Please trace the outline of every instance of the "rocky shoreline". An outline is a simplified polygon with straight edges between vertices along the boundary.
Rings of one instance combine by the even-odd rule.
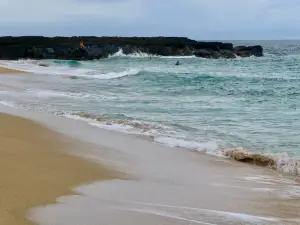
[[[190,56],[194,55],[198,57],[215,59],[224,58],[249,57],[254,56],[259,57],[263,56],[263,49],[261,45],[251,46],[235,46],[231,43],[215,42],[201,42],[182,37],[53,37],[31,36],[13,37],[8,36],[4,37],[0,37],[0,60],[6,60],[29,59],[53,59],[76,60],[89,60],[106,58],[122,49],[124,54],[130,54],[140,52],[146,53],[150,55],[175,56]]]

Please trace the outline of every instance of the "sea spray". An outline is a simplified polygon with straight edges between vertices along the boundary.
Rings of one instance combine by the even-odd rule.
[[[108,59],[109,58],[127,58],[154,58],[171,59],[184,59],[197,58],[197,57],[193,55],[187,56],[179,56],[181,55],[175,56],[164,56],[152,54],[145,53],[141,51],[137,51],[129,54],[124,54],[124,52],[122,48],[120,48],[116,53],[109,55]]]
[[[232,148],[222,149],[222,152],[225,156],[237,161],[251,164],[259,166],[267,167],[275,170],[279,172],[288,173],[293,175],[300,176],[300,160],[295,158],[290,157],[286,152],[274,154],[269,154],[250,152],[245,149],[241,147],[236,147],[238,148]]]

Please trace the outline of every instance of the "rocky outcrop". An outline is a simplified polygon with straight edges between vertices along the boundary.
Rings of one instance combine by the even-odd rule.
[[[52,37],[54,38],[35,36],[26,36],[22,37],[0,37],[0,59],[10,60],[14,60],[22,58],[29,59],[54,59],[87,60],[98,59],[105,58],[117,52],[121,47],[124,54],[130,54],[140,52],[154,55],[171,56],[189,56],[194,55],[198,57],[215,59],[222,58],[230,58],[256,56],[263,56],[263,50],[261,46],[240,46],[234,47],[232,43],[214,42],[200,42],[186,38],[176,37]],[[84,47],[79,43],[84,43]]]
[[[233,51],[237,56],[244,57],[256,56],[259,57],[263,56],[263,50],[262,46],[257,45],[255,46],[248,46],[250,47],[242,46],[238,46],[234,48],[233,47]]]

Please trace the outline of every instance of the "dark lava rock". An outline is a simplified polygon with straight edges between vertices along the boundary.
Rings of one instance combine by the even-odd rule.
[[[13,60],[22,59],[56,59],[79,60],[89,60],[106,58],[122,49],[124,54],[131,54],[141,52],[154,55],[171,56],[189,56],[194,55],[198,57],[217,59],[220,58],[234,58],[235,55],[243,57],[254,56],[263,56],[263,50],[261,46],[238,46],[234,48],[232,43],[212,42],[201,42],[182,37],[92,37],[52,37],[31,36],[13,37],[8,36],[6,37],[0,37],[0,59]],[[85,47],[80,46],[80,41],[84,43]]]
[[[233,49],[234,53],[239,56],[242,57],[247,57],[254,56],[259,57],[263,56],[263,50],[262,46],[258,45],[254,46],[247,46],[249,47],[243,46],[238,46]]]
[[[220,52],[220,58],[224,58],[231,59],[235,58],[238,56],[232,51],[227,50],[223,50],[221,51]]]
[[[214,51],[211,50],[201,49],[199,51],[198,49],[195,53],[195,56],[203,58],[215,58],[213,57],[214,55]]]

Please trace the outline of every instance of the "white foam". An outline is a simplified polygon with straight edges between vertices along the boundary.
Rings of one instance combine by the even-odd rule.
[[[188,219],[180,216],[174,215],[173,215],[170,213],[162,212],[158,210],[152,209],[142,209],[132,208],[130,209],[122,209],[120,210],[128,211],[132,211],[142,213],[150,214],[158,216],[166,217],[167,218],[174,219],[187,222],[188,223],[193,223],[207,225],[216,225],[218,224],[212,223],[204,222],[196,220]]]
[[[290,173],[297,175],[300,175],[300,163],[299,159],[296,159],[289,156],[288,153],[284,152],[275,155],[276,159],[277,169],[279,172]]]
[[[122,71],[111,72],[105,73],[101,73],[101,71],[97,69],[78,68],[74,68],[66,66],[57,65],[52,65],[48,67],[42,67],[37,64],[37,61],[27,60],[21,60],[17,61],[5,61],[1,62],[1,66],[10,69],[14,69],[22,71],[34,73],[39,74],[56,75],[67,76],[72,76],[88,78],[93,79],[113,79],[122,77],[126,76],[137,75],[141,70],[137,68],[130,68],[126,70]]]
[[[130,133],[128,132],[134,128],[132,127],[127,125],[119,124],[109,124],[111,125],[106,124],[96,123],[90,122],[91,125],[104,129],[117,131],[121,132]]]
[[[210,142],[205,142],[201,143],[194,141],[188,141],[178,138],[172,137],[168,137],[158,136],[160,137],[155,137],[154,140],[159,143],[165,144],[171,147],[179,147],[191,149],[199,151],[209,151],[216,150],[218,147],[216,143]]]
[[[112,130],[125,133],[130,133],[131,130],[134,129],[133,127],[128,125],[122,124],[108,123],[105,121],[102,123],[95,120],[94,119],[86,118],[76,115],[65,113],[62,115],[67,118],[83,121],[84,121],[93,126],[95,126],[103,129]]]
[[[161,129],[165,131],[169,127],[158,126],[154,124],[153,125],[153,128],[142,129],[132,126],[130,124],[115,123],[112,119],[112,121],[107,120],[107,121],[100,122],[96,120],[89,118],[82,117],[78,115],[64,113],[63,116],[67,118],[84,121],[88,123],[93,126],[108,130],[112,130],[125,133],[138,135],[149,136],[153,137],[154,142],[166,145],[170,147],[175,147],[184,148],[201,152],[204,152],[208,154],[213,155],[220,157],[224,157],[218,147],[218,144],[215,142],[209,141],[211,142],[199,142],[187,140],[183,138],[167,136],[166,136],[156,129]],[[138,124],[143,124],[142,122],[138,121],[130,121]],[[149,122],[149,127],[152,126]]]
[[[84,185],[76,188],[76,192],[78,192],[88,197],[91,197],[95,199],[100,200],[106,201],[110,204],[117,205],[112,208],[117,208],[122,210],[148,213],[158,215],[163,215],[167,217],[176,217],[181,220],[182,219],[186,221],[202,224],[215,224],[213,223],[205,222],[194,219],[199,218],[205,219],[221,217],[223,221],[228,219],[232,222],[232,219],[242,222],[258,223],[265,222],[277,222],[280,220],[278,218],[259,216],[252,215],[244,213],[240,213],[224,211],[195,207],[191,207],[179,205],[167,204],[155,202],[128,200],[120,198],[111,198],[103,197],[103,194],[99,190],[103,184],[97,181],[96,183],[88,185]]]
[[[258,175],[256,176],[252,176],[244,177],[243,179],[254,182],[265,184],[272,184],[270,185],[277,184],[282,184],[286,185],[286,184],[290,185],[294,185],[298,183],[297,182],[291,179],[280,177],[280,176],[277,178],[270,176],[262,175]]]
[[[90,94],[77,93],[65,92],[48,91],[38,91],[37,94],[41,97],[61,97],[77,99],[84,99],[94,97],[96,97]]]
[[[75,76],[79,74],[91,73],[96,71],[91,69],[77,68],[72,68],[65,66],[55,66],[43,67],[38,65],[37,61],[29,60],[19,60],[17,61],[3,61],[1,62],[1,66],[9,69],[13,69],[28,72],[37,74],[58,75],[68,75]]]
[[[116,53],[109,56],[109,58],[120,57],[124,57],[139,58],[146,58],[153,57],[156,55],[152,55],[145,53],[138,51],[140,52],[135,52],[131,54],[126,54],[128,55],[124,54],[124,53],[122,48],[120,48]]]
[[[300,194],[300,187],[297,185],[287,185],[289,186],[285,186],[281,189],[274,192],[282,198],[286,199],[290,199],[299,198]]]
[[[123,210],[131,210],[136,211],[147,212],[151,213],[155,212],[155,214],[166,215],[166,217],[168,213],[164,214],[163,210],[159,210],[159,207],[169,209],[176,209],[184,211],[186,215],[194,213],[192,212],[194,211],[200,213],[205,213],[206,216],[220,216],[224,218],[231,218],[236,219],[240,221],[247,222],[264,222],[262,221],[276,222],[280,220],[278,218],[266,217],[252,215],[241,213],[228,212],[224,211],[213,210],[201,208],[186,207],[182,206],[170,205],[154,203],[145,202],[129,201],[125,201],[129,203],[137,204],[141,207],[137,208],[125,209]],[[152,209],[141,209],[142,206],[150,206],[155,207]],[[200,224],[213,224],[194,220],[191,221],[196,222]],[[182,219],[184,219],[181,217],[177,217]],[[184,220],[188,221],[188,218]]]
[[[110,72],[102,74],[96,73],[98,74],[93,75],[77,74],[76,76],[88,78],[95,79],[114,79],[123,77],[128,76],[136,75],[140,73],[141,70],[139,69],[132,68],[127,70],[118,72]]]
[[[258,152],[250,152],[242,147],[237,147],[235,148],[228,148],[222,149],[222,153],[225,155],[234,159],[236,154],[240,154],[248,157],[249,156],[258,155],[271,161],[274,166],[276,166],[272,168],[276,169],[279,172],[287,173],[299,176],[300,174],[300,159],[298,158],[293,157],[289,156],[287,152],[273,154],[273,153],[270,154]]]
[[[193,55],[189,55],[191,56],[160,56],[160,58],[164,58],[169,59],[167,58],[174,59],[188,59],[195,58],[202,59],[200,58],[199,58]]]
[[[103,181],[77,187],[74,191],[80,195],[61,197],[57,200],[58,204],[38,208],[33,210],[30,218],[41,224],[62,224],[67,225],[76,223],[81,224],[93,225],[101,223],[106,224],[132,224],[133,218],[141,218],[142,214],[148,214],[155,217],[142,217],[146,224],[159,224],[152,221],[164,221],[158,220],[162,217],[169,219],[175,223],[182,224],[188,223],[193,224],[213,225],[220,224],[243,224],[247,225],[260,224],[282,224],[281,219],[273,217],[219,210],[205,205],[202,201],[210,201],[210,199],[195,197],[201,194],[203,186],[184,188],[180,185],[162,183],[156,180],[153,182],[126,180],[113,180],[111,181]],[[175,174],[182,170],[182,167],[173,168]],[[191,204],[183,200],[189,198],[193,203]],[[220,205],[226,205],[226,202],[221,201]],[[70,214],[67,212],[79,212]],[[221,190],[221,193],[215,193],[223,195]],[[174,158],[169,159],[174,161]],[[199,201],[196,205],[197,200]]]
[[[132,122],[132,124],[136,123],[137,124],[141,124],[141,127],[143,127],[143,123],[139,121],[128,121],[127,125],[126,122],[122,123],[122,121],[118,122],[118,120],[105,120],[102,122],[96,120],[91,118],[87,118],[77,115],[66,113],[62,113],[63,116],[67,118],[72,119],[78,120],[86,122],[91,125],[97,127],[108,130],[112,130],[115,131],[129,134],[133,134],[147,136],[151,136],[158,133],[154,128],[155,124],[154,126],[153,124],[153,129],[149,127],[151,127],[152,125],[150,124],[146,124],[149,125],[146,130],[141,128],[134,127],[134,126],[129,124]]]
[[[11,101],[2,100],[1,99],[0,104],[11,107],[16,107],[16,104],[15,103]]]
[[[149,57],[156,58],[167,58],[174,59],[179,58],[177,59],[184,58],[197,58],[197,57],[193,55],[187,56],[165,56],[149,54],[140,51],[136,52],[135,52],[131,54],[124,54],[123,50],[121,47],[116,53],[109,56],[109,58],[121,57],[134,58],[151,58]]]

